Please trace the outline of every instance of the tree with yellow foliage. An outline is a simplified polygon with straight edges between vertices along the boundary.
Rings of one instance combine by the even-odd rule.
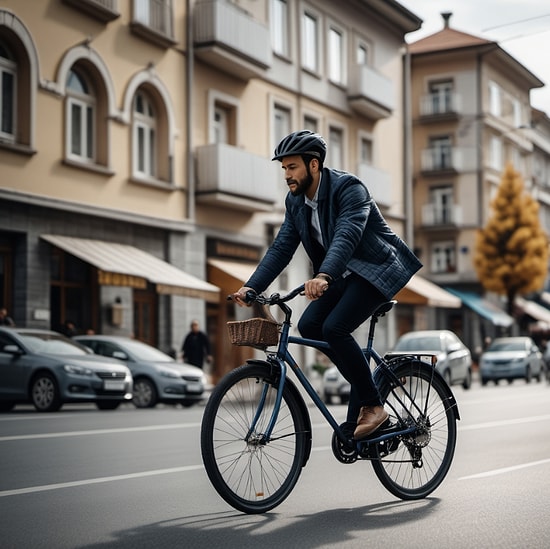
[[[512,165],[508,164],[505,169],[496,195],[490,204],[493,212],[485,227],[478,230],[474,260],[474,266],[481,284],[487,290],[507,297],[507,313],[512,315],[515,298],[543,288],[547,276],[549,247],[548,237],[542,228],[538,215],[539,204],[525,191],[523,179],[519,173],[515,171]]]

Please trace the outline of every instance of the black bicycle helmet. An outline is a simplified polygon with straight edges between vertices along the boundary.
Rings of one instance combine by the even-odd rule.
[[[323,137],[316,133],[306,130],[302,130],[294,132],[283,138],[276,148],[272,160],[280,160],[285,157],[296,155],[310,155],[318,158],[322,164],[326,156],[327,145]]]

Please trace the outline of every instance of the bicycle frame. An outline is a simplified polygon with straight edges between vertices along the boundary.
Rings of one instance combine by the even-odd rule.
[[[318,394],[288,349],[288,344],[295,344],[312,347],[322,351],[330,350],[330,346],[327,342],[289,335],[292,310],[284,303],[278,302],[277,304],[285,314],[277,351],[272,353],[268,353],[267,360],[269,364],[274,364],[279,368],[280,374],[277,395],[271,417],[263,436],[264,441],[269,441],[278,416],[283,392],[283,388],[286,381],[288,364],[305,390],[321,413],[325,418],[341,441],[346,444],[347,440],[336,420]],[[377,367],[381,368],[385,375],[392,376],[392,372],[385,361],[373,347],[374,331],[379,315],[374,315],[371,319],[367,347],[363,349],[368,362],[372,357]],[[375,443],[402,435],[414,432],[417,428],[414,420],[412,425],[406,428],[383,434],[365,441],[357,441],[358,449],[365,444]],[[266,388],[260,400],[256,414],[250,427],[248,437],[253,432],[264,405]],[[407,390],[397,378],[393,375],[392,382],[407,394]],[[422,415],[422,410],[416,409]],[[411,412],[407,411],[411,417]]]

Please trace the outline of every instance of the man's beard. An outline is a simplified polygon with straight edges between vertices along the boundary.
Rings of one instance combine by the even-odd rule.
[[[309,172],[303,179],[299,180],[292,179],[287,181],[287,185],[292,183],[296,185],[295,189],[290,191],[294,196],[298,196],[303,194],[309,189],[313,182],[313,176]]]

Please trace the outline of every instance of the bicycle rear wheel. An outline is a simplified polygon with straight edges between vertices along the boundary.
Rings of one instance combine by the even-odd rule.
[[[270,420],[278,390],[278,377],[268,363],[242,365],[224,377],[214,390],[205,408],[201,430],[201,447],[204,465],[209,478],[219,495],[235,509],[251,514],[267,512],[277,506],[289,495],[296,483],[305,464],[311,437],[309,422],[299,401],[300,394],[285,382],[280,410],[270,440],[264,440],[264,434]],[[257,422],[252,430],[252,424],[257,415]]]
[[[453,459],[457,435],[455,402],[449,389],[441,377],[435,375],[432,368],[418,360],[410,360],[397,365],[393,371],[403,386],[391,387],[388,379],[383,376],[380,386],[380,393],[393,424],[400,422],[402,426],[413,425],[413,418],[420,427],[413,433],[388,442],[384,454],[379,453],[372,463],[375,473],[383,485],[394,495],[405,500],[411,500],[425,498],[441,484],[449,470]],[[391,450],[388,456],[388,446]]]

